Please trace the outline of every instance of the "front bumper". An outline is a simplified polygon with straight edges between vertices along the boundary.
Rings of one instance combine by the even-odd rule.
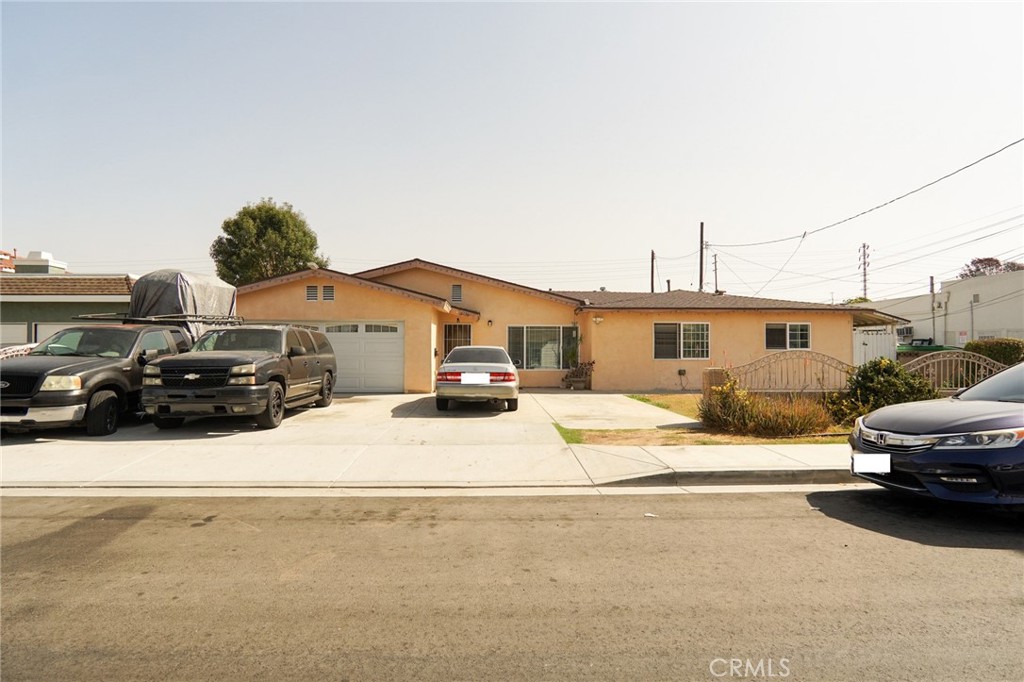
[[[856,439],[851,438],[851,473],[855,476],[892,490],[952,501],[996,505],[1024,505],[1024,451],[1020,447],[1003,449],[954,451],[948,450],[930,450],[912,455],[888,452],[890,471],[886,473],[855,471],[855,457],[863,454],[880,455],[876,448],[864,449]]]
[[[268,384],[259,386],[227,387],[212,389],[190,389],[146,387],[143,391],[141,402],[144,411],[150,415],[187,417],[185,416],[244,415],[254,416],[266,411],[270,391]]]
[[[0,427],[12,430],[21,430],[37,428],[54,428],[74,425],[80,423],[84,419],[87,407],[86,403],[66,405],[56,405],[34,406],[29,403],[22,405],[16,405],[5,402],[0,413]]]

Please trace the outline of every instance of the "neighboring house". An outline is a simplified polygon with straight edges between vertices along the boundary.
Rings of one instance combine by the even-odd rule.
[[[294,322],[315,326],[329,335],[339,361],[338,391],[357,392],[433,392],[435,369],[449,348],[464,344],[504,346],[520,367],[523,387],[556,387],[576,360],[594,360],[593,390],[637,391],[699,389],[704,368],[737,366],[783,350],[812,350],[853,364],[855,327],[899,324],[907,320],[856,306],[818,304],[682,291],[658,293],[545,291],[417,259],[350,275],[326,269],[311,269],[239,287],[237,312],[248,320]]]
[[[55,260],[46,252],[31,252],[27,258],[17,258],[13,260],[15,272],[0,272],[0,346],[10,346],[37,342],[64,328],[82,323],[75,316],[89,314],[127,312],[132,287],[137,277],[128,274],[88,275],[66,274],[67,264]]]
[[[1024,338],[1024,270],[983,276],[943,281],[938,293],[877,301],[859,305],[907,319],[908,323],[897,328],[901,343],[909,343],[913,339],[931,339],[934,345],[963,346],[969,341],[991,338]]]

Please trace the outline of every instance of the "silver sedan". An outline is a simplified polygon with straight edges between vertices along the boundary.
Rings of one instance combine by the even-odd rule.
[[[507,411],[518,410],[519,378],[518,371],[504,348],[496,346],[460,346],[451,350],[439,368],[436,377],[436,405],[438,410],[448,410],[450,400],[470,402],[505,401]]]

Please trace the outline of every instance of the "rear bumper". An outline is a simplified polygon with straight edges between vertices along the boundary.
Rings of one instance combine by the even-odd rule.
[[[149,415],[172,416],[257,415],[265,411],[268,401],[269,389],[267,385],[250,387],[229,387],[214,389],[197,389],[193,390],[154,388],[145,388],[141,399],[143,410]]]
[[[493,384],[485,385],[442,383],[438,383],[436,389],[436,397],[464,401],[477,401],[517,399],[519,394],[519,386],[512,384]]]

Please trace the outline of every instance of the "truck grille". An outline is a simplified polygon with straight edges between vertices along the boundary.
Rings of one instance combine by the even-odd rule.
[[[215,388],[224,386],[228,377],[229,368],[189,367],[181,368],[161,368],[162,383],[165,387],[174,388]]]
[[[0,396],[4,397],[31,396],[35,391],[41,377],[32,375],[19,375],[6,372],[0,378]]]

